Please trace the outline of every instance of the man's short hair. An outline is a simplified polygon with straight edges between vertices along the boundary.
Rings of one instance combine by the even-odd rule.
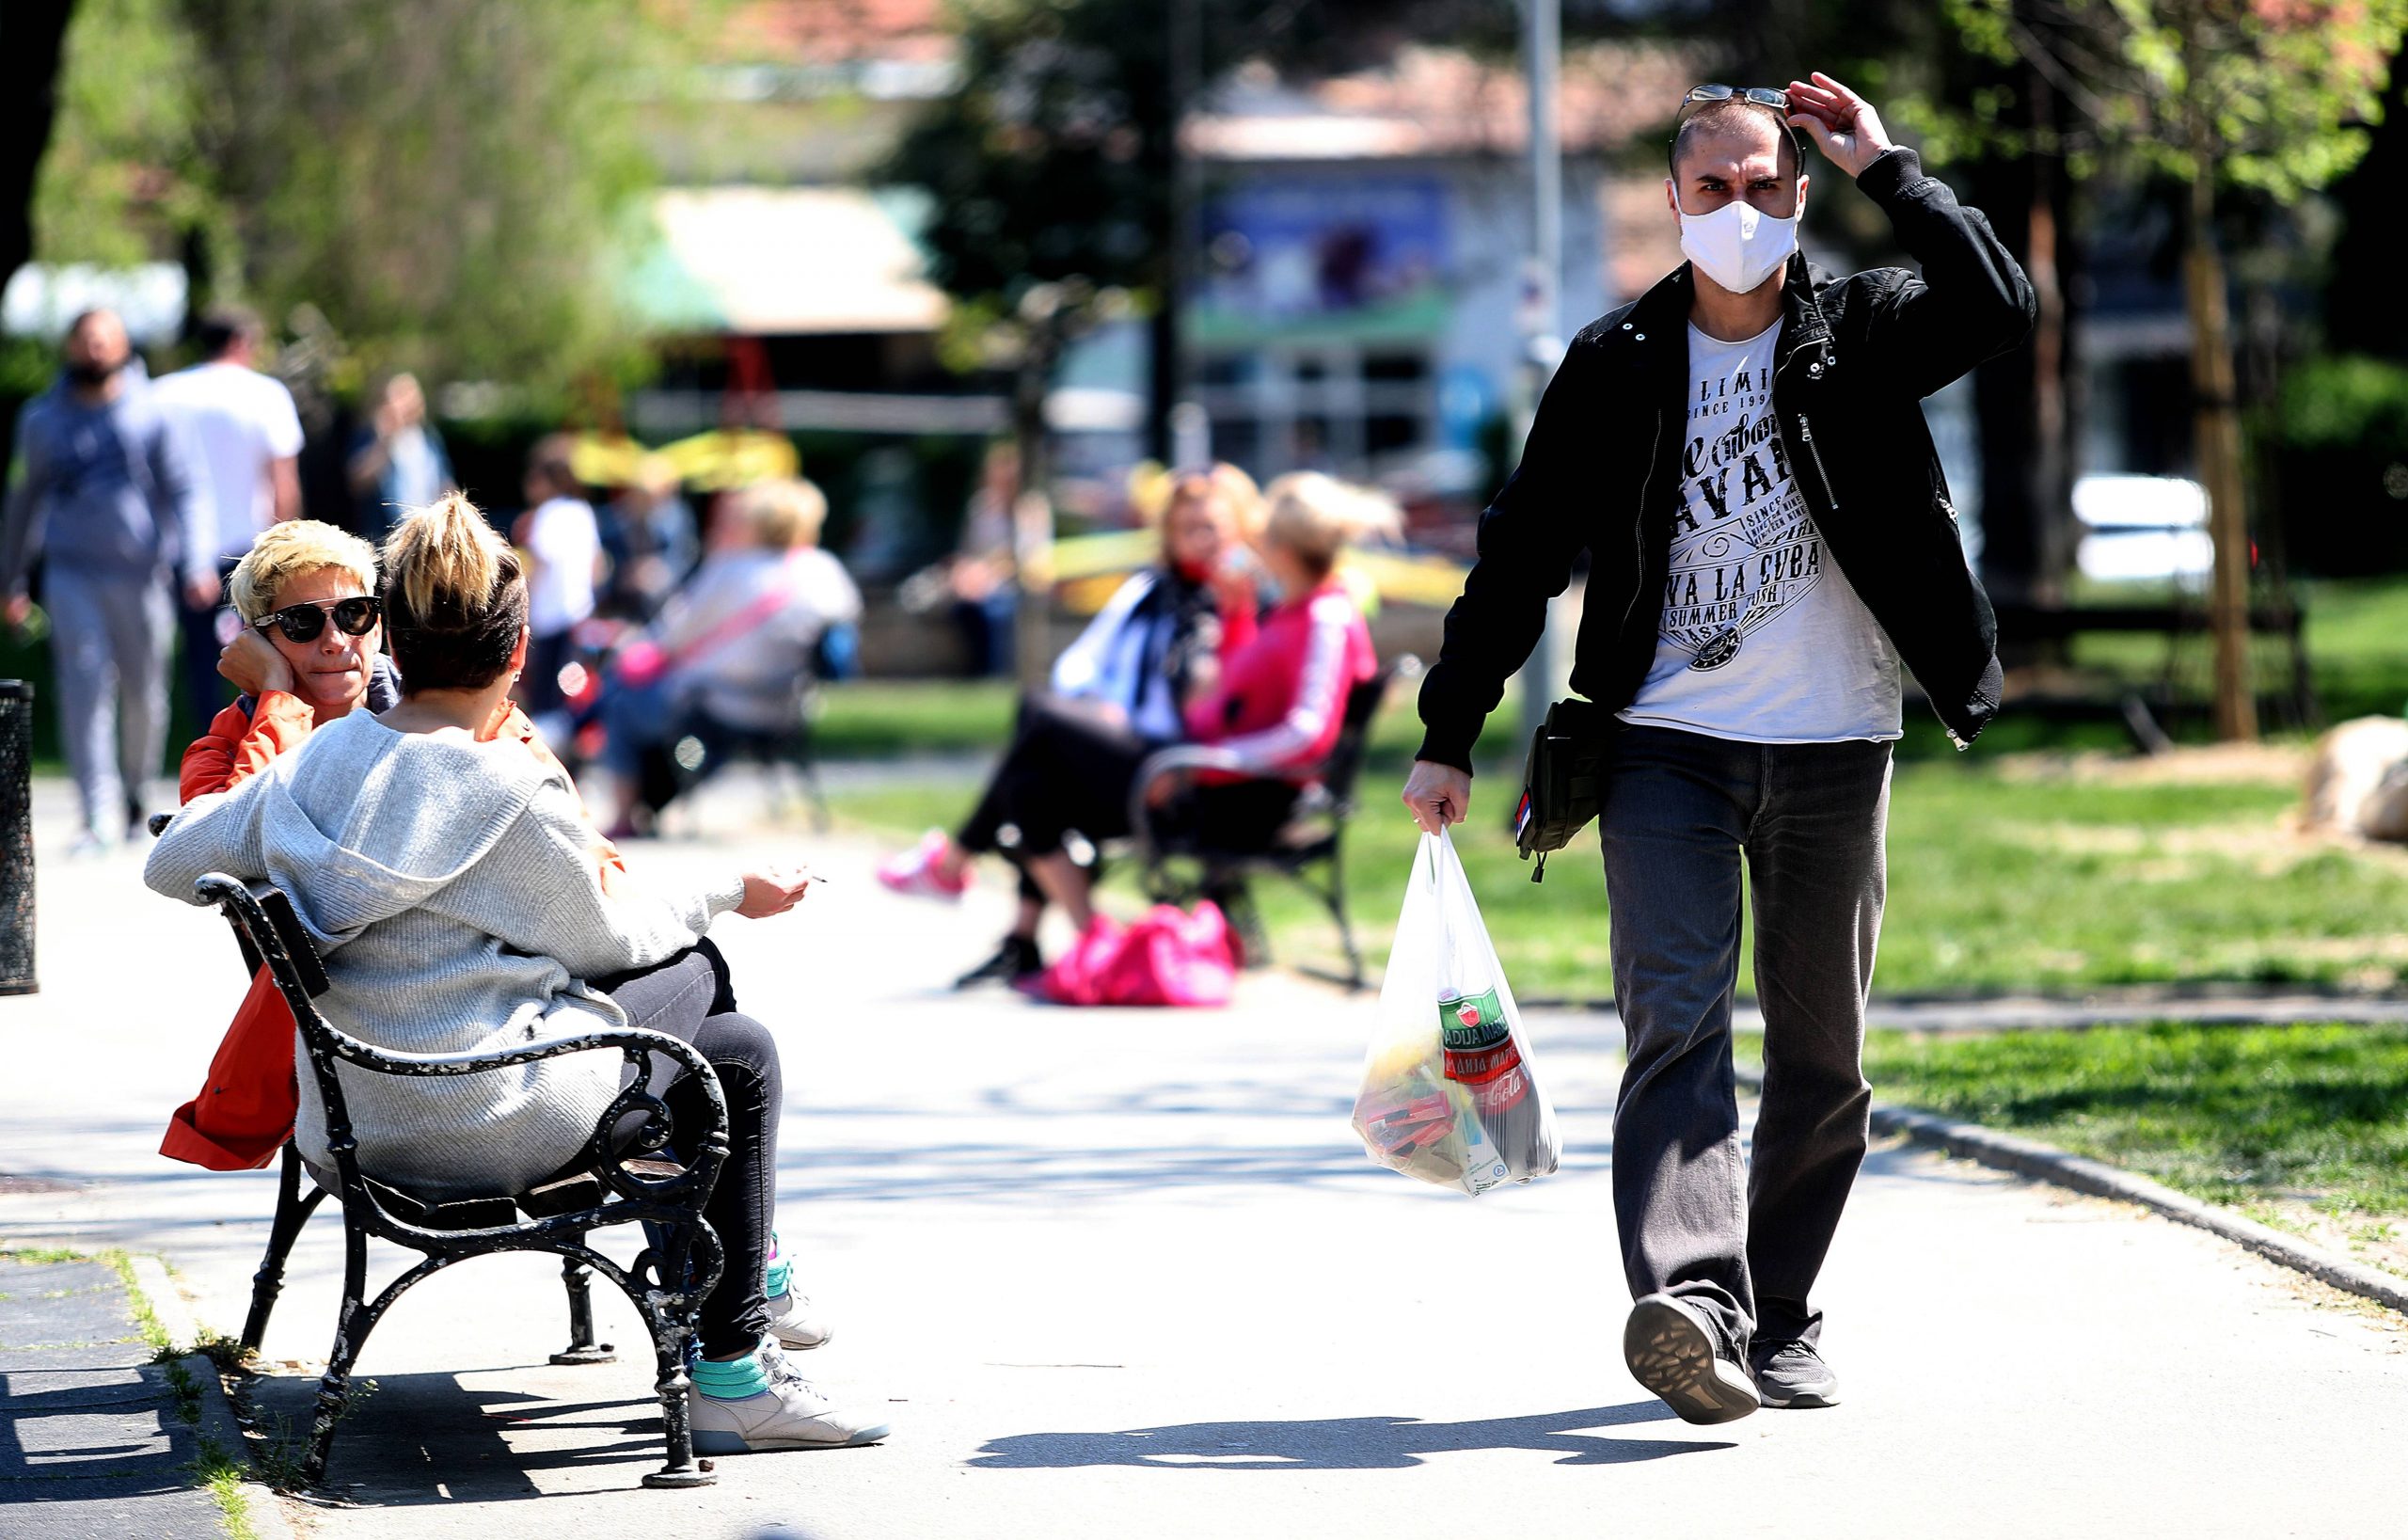
[[[779,478],[753,484],[739,494],[739,507],[761,547],[783,551],[816,543],[829,512],[825,496],[814,483],[799,478]]]
[[[277,607],[277,599],[286,583],[306,573],[329,568],[340,570],[358,580],[361,593],[377,593],[377,562],[375,550],[367,541],[330,525],[306,518],[276,523],[261,533],[234,569],[228,583],[231,603],[246,623],[261,621]]]
[[[1803,167],[1796,133],[1785,120],[1776,118],[1770,108],[1736,97],[1706,104],[1682,122],[1671,140],[1669,164],[1676,182],[1682,156],[1696,137],[1731,131],[1738,122],[1772,126],[1777,137],[1777,167],[1794,178]]]
[[[240,342],[258,341],[263,334],[263,325],[256,312],[241,306],[223,305],[210,307],[199,319],[194,335],[204,357],[214,359],[221,357]]]

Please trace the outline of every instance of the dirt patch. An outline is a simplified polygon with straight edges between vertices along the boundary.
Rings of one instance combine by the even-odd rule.
[[[2408,1215],[2333,1215],[2304,1198],[2274,1198],[2242,1207],[2249,1216],[2373,1269],[2400,1278],[2408,1279]]]
[[[2310,756],[2309,747],[2301,744],[2257,743],[2179,747],[2157,756],[2089,751],[2075,753],[2033,753],[2004,755],[1996,763],[2001,777],[2014,781],[2114,785],[2202,785],[2265,784],[2295,788],[2302,785]]]

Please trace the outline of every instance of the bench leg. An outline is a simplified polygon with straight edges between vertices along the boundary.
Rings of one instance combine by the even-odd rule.
[[[346,1219],[344,1288],[334,1343],[329,1355],[328,1367],[321,1382],[309,1443],[302,1469],[304,1483],[312,1488],[322,1484],[337,1423],[348,1408],[350,1372],[368,1331],[373,1328],[374,1318],[364,1306],[366,1250],[366,1235]]]
[[[1341,849],[1331,857],[1328,885],[1323,897],[1339,934],[1349,971],[1349,988],[1360,992],[1366,985],[1363,959],[1348,914],[1343,872],[1343,858]]]
[[[595,1342],[591,1297],[591,1268],[574,1255],[562,1257],[562,1274],[568,1303],[571,1342],[564,1351],[551,1355],[549,1361],[559,1366],[615,1362],[613,1344]]]
[[[661,1405],[666,1446],[664,1469],[642,1477],[642,1485],[655,1488],[681,1488],[713,1484],[717,1475],[694,1458],[690,1406],[692,1388],[686,1365],[698,1335],[695,1305],[701,1297],[698,1290],[673,1295],[665,1289],[644,1291],[638,1303],[655,1341],[658,1374],[656,1389]],[[682,1276],[688,1246],[683,1236],[660,1251],[659,1274],[665,1282],[668,1260],[674,1257]]]
[[[278,1199],[267,1247],[255,1277],[252,1299],[241,1339],[241,1348],[247,1354],[259,1350],[282,1286],[285,1264],[293,1241],[325,1194],[313,1184],[306,1198],[300,1193],[303,1167],[294,1146],[288,1141],[283,1150],[278,1183]]]

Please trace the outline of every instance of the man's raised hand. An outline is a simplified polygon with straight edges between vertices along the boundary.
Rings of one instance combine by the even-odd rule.
[[[1792,81],[1786,88],[1793,110],[1787,119],[1792,126],[1805,131],[1831,163],[1854,179],[1893,146],[1875,109],[1859,95],[1827,74],[1814,71],[1811,82]]]

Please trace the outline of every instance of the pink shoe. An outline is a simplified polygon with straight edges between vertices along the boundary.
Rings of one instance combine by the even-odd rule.
[[[905,895],[958,899],[970,885],[970,874],[966,865],[949,883],[938,871],[938,864],[952,848],[952,841],[942,830],[931,830],[915,848],[890,859],[877,869],[878,880],[890,890]]]

